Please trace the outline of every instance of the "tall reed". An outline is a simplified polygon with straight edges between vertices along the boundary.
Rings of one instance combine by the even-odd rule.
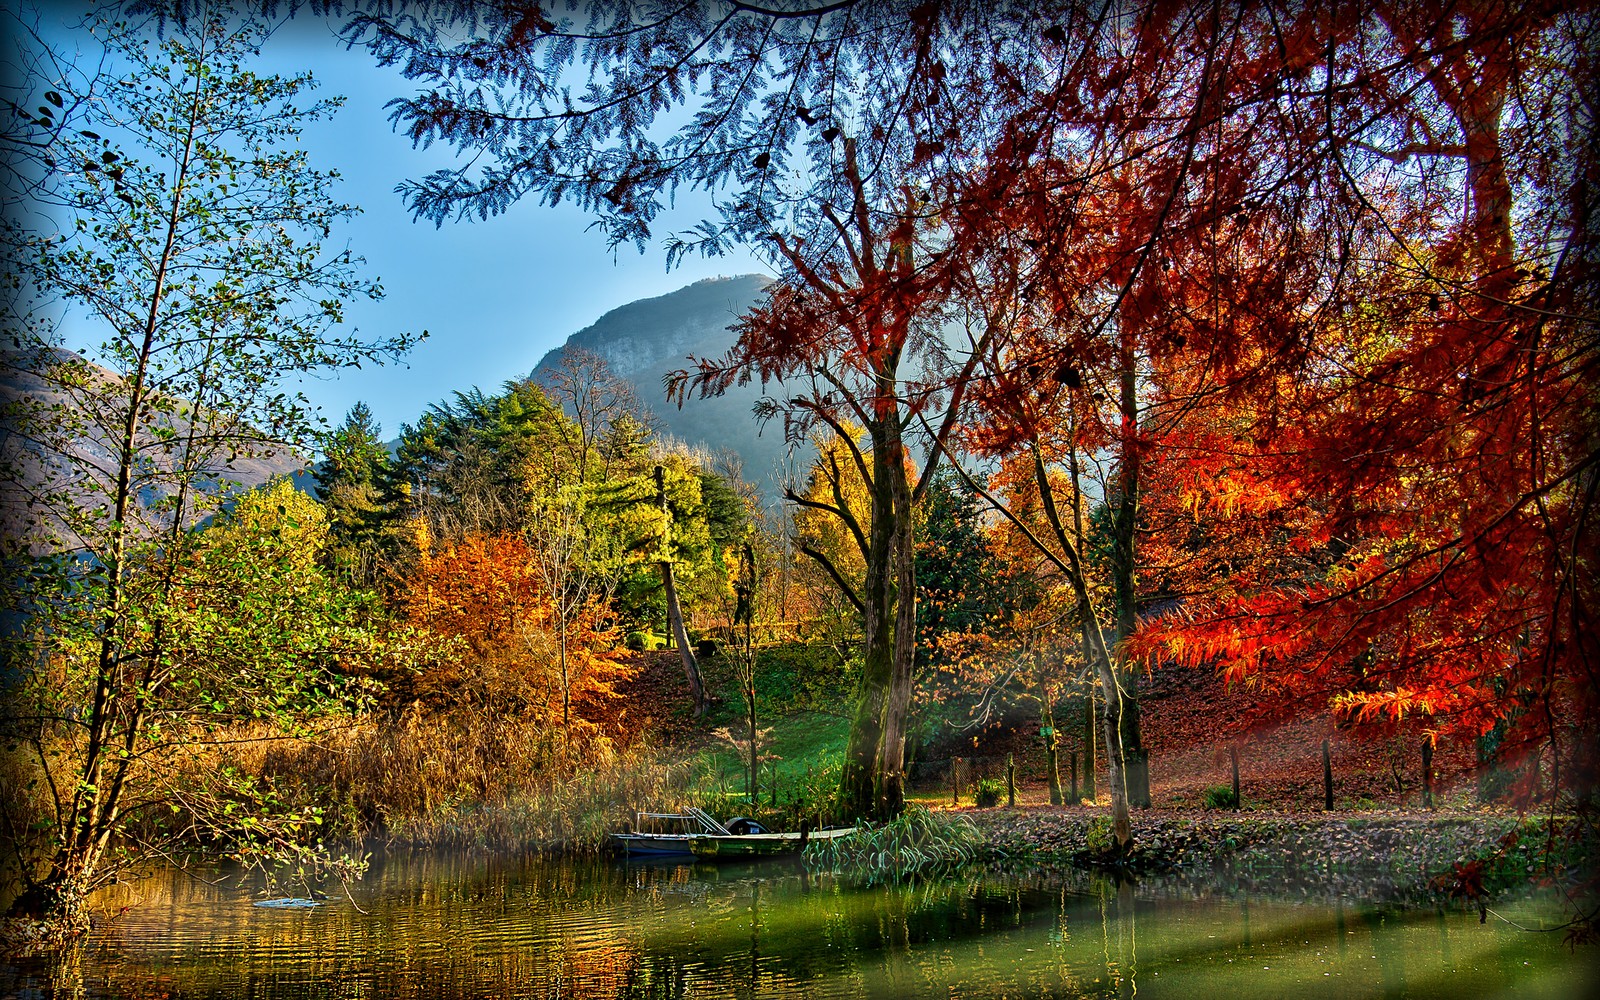
[[[814,871],[830,871],[867,884],[900,881],[917,875],[949,870],[977,859],[984,840],[982,832],[966,817],[932,812],[920,806],[909,805],[901,815],[885,823],[862,823],[852,836],[812,842],[804,852],[804,863]]]
[[[378,840],[390,845],[596,851],[640,809],[674,809],[690,802],[688,769],[666,760],[643,742],[623,745],[587,726],[566,731],[533,720],[459,712],[423,715],[411,712],[397,720],[368,716],[325,731],[312,740],[274,740],[259,732],[219,748],[213,758],[195,766],[233,768],[269,783],[285,803],[314,803],[323,810],[330,836],[356,841]]]

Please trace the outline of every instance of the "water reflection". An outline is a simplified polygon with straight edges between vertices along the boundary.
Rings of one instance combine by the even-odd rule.
[[[171,871],[98,897],[102,911],[122,914],[101,924],[87,948],[57,960],[0,972],[0,996],[339,998],[605,997],[610,998],[769,997],[988,997],[1281,996],[1571,996],[1585,982],[1587,955],[1567,953],[1557,935],[1529,935],[1498,924],[1478,925],[1475,914],[1368,905],[1342,899],[1285,901],[1205,883],[1121,884],[1062,870],[977,871],[903,887],[858,887],[781,862],[738,864],[617,863],[452,855],[413,855],[385,860],[352,893],[310,910],[262,910],[247,887],[205,884]]]

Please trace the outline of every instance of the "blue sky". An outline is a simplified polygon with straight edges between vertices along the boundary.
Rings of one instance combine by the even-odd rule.
[[[571,206],[548,208],[529,201],[491,220],[453,223],[414,222],[394,187],[451,161],[451,152],[438,146],[421,152],[393,131],[383,104],[417,88],[393,69],[379,68],[364,50],[347,51],[336,39],[337,21],[301,15],[279,30],[270,41],[256,70],[288,73],[310,70],[321,83],[321,95],[346,95],[347,103],[331,120],[307,127],[303,139],[316,166],[344,174],[334,196],[364,209],[327,244],[331,252],[348,243],[388,292],[382,301],[352,303],[346,320],[367,335],[428,330],[431,336],[401,366],[345,371],[300,386],[330,423],[339,423],[353,402],[366,400],[389,438],[432,403],[474,385],[488,390],[531,370],[543,354],[617,305],[666,293],[704,277],[766,271],[750,256],[685,261],[668,273],[659,249],[640,255],[630,247],[610,252],[601,233],[588,229],[591,219]],[[687,206],[656,228],[660,234],[692,224],[700,216]],[[67,345],[80,349],[100,340],[84,331],[83,342]],[[680,198],[681,205],[706,207],[705,199]]]
[[[350,246],[382,280],[388,294],[381,303],[362,303],[349,311],[349,320],[369,335],[428,329],[431,337],[409,357],[409,366],[341,373],[335,381],[308,382],[303,389],[335,423],[357,399],[369,403],[387,435],[454,390],[478,386],[488,389],[530,370],[545,353],[610,309],[637,299],[660,295],[704,277],[764,271],[752,256],[686,261],[668,273],[659,249],[641,255],[630,247],[611,252],[589,217],[568,204],[552,209],[529,201],[486,221],[434,224],[413,221],[394,186],[449,162],[452,154],[446,149],[415,150],[390,124],[383,104],[416,88],[393,69],[381,68],[362,50],[347,51],[335,39],[336,22],[301,16],[273,37],[263,68],[315,72],[325,92],[349,98],[338,114],[304,137],[315,159],[345,174],[340,198],[361,206],[365,212],[347,227]],[[685,209],[656,230],[661,234],[699,219]]]

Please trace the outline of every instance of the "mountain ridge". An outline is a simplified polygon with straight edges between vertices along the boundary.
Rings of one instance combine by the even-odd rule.
[[[71,536],[64,521],[41,498],[53,495],[82,509],[103,503],[116,468],[115,432],[91,419],[58,440],[42,441],[30,437],[26,425],[41,414],[78,411],[99,392],[115,395],[123,378],[65,348],[44,345],[29,347],[0,344],[0,537],[39,556],[78,548],[69,537],[64,546],[51,538],[59,533]],[[247,449],[219,456],[195,474],[202,493],[223,494],[234,488],[252,489],[281,476],[289,476],[304,490],[306,460],[285,446],[266,446],[253,453]],[[141,423],[136,442],[142,457],[135,475],[135,514],[143,519],[169,495],[175,462],[162,440],[183,438],[190,424],[179,414],[160,412]],[[75,381],[90,380],[100,384],[73,389],[50,373],[68,365],[79,368]]]
[[[758,381],[732,386],[719,397],[686,399],[680,407],[665,399],[664,376],[687,366],[690,357],[720,357],[737,341],[731,327],[742,313],[757,304],[773,280],[763,275],[745,274],[703,279],[663,295],[630,302],[610,310],[545,354],[530,375],[540,382],[559,365],[566,350],[578,348],[603,357],[613,374],[626,381],[658,421],[658,429],[691,445],[702,445],[713,451],[728,447],[744,462],[744,478],[756,485],[770,502],[781,494],[785,457],[789,450],[780,425],[764,426],[751,411],[765,393]]]

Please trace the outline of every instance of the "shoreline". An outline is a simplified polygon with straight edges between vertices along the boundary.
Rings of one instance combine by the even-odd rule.
[[[1109,810],[1075,805],[943,809],[972,821],[981,831],[992,859],[1122,870],[1137,877],[1218,873],[1248,881],[1252,876],[1317,885],[1380,888],[1397,899],[1454,898],[1479,903],[1510,888],[1547,878],[1567,880],[1590,865],[1594,856],[1579,839],[1581,825],[1572,817],[1460,811],[1423,814],[1402,810],[1325,814],[1278,811],[1228,811],[1156,808],[1132,813],[1134,848],[1119,864],[1111,856]]]

